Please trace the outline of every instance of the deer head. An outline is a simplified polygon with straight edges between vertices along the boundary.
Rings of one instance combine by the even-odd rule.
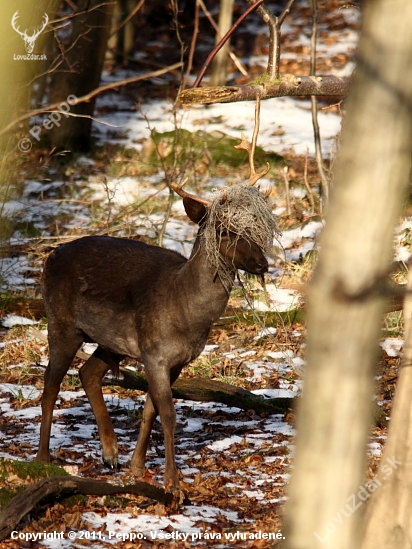
[[[35,42],[38,37],[46,26],[49,20],[48,16],[45,12],[43,19],[43,24],[41,29],[33,31],[33,33],[30,37],[27,33],[27,28],[24,32],[20,32],[19,27],[16,27],[16,23],[18,18],[18,11],[16,11],[12,19],[11,23],[13,28],[17,33],[21,35],[24,41],[27,53],[32,53],[34,48]]]
[[[268,197],[253,186],[257,179],[253,183],[235,185],[214,191],[211,200],[206,200],[190,193],[183,189],[183,185],[171,183],[171,188],[182,197],[186,212],[191,220],[199,224],[203,248],[210,264],[229,294],[233,281],[233,276],[239,268],[250,273],[261,274],[267,270],[260,271],[257,266],[259,262],[252,251],[258,249],[260,254],[267,254],[272,245],[273,235],[276,230],[275,220],[268,202]]]

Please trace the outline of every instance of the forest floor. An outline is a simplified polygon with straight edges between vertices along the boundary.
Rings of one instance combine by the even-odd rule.
[[[170,197],[165,178],[175,161],[174,152],[190,180],[189,187],[205,197],[214,189],[247,178],[247,160],[231,148],[244,131],[250,139],[253,130],[254,104],[218,105],[174,113],[170,82],[167,93],[156,81],[140,86],[107,94],[98,99],[94,129],[96,145],[90,154],[61,156],[37,148],[18,156],[14,194],[2,209],[10,221],[10,239],[2,246],[0,304],[0,428],[2,443],[0,458],[31,462],[37,451],[44,369],[47,363],[47,326],[38,287],[44,257],[58,244],[86,234],[106,234],[131,237],[138,236],[189,255],[196,230],[184,214],[180,199],[174,200],[170,215],[166,215]],[[42,502],[16,528],[20,534],[48,533],[49,539],[30,541],[28,537],[5,538],[0,547],[193,547],[269,547],[284,537],[282,513],[293,463],[295,418],[293,408],[281,414],[260,413],[218,403],[176,399],[177,421],[176,454],[188,503],[172,511],[143,496],[86,496]],[[319,214],[318,175],[314,159],[311,115],[308,100],[282,98],[263,102],[258,144],[262,147],[259,163],[269,159],[272,168],[262,185],[269,186],[279,229],[275,238],[266,282],[269,300],[258,282],[242,275],[248,298],[239,283],[234,289],[226,312],[213,328],[204,351],[180,376],[202,385],[202,379],[212,379],[238,386],[268,398],[300,396],[305,364],[304,292],[317,258],[317,238],[324,224]],[[55,412],[51,442],[55,463],[77,476],[123,482],[131,480],[127,468],[136,438],[145,394],[113,384],[104,386],[104,395],[119,441],[121,469],[113,474],[101,464],[97,427],[77,374],[78,359],[63,382]],[[319,69],[322,74],[348,75],[352,69],[359,17],[356,8],[341,8],[338,1],[330,11],[324,11],[320,28]],[[389,418],[402,348],[402,313],[398,309],[384,316],[376,376],[376,400]],[[303,1],[286,21],[281,71],[307,75],[310,17]],[[325,156],[329,168],[333,161],[341,122],[341,104],[324,101],[319,114]],[[266,29],[257,22],[249,24],[242,41],[253,38],[253,50],[246,64],[251,76],[264,69]],[[398,266],[397,282],[403,282],[402,264],[410,254],[411,218],[406,211],[394,238],[394,259]],[[157,422],[148,456],[147,481],[161,484],[164,464],[162,432]],[[365,481],[374,476],[386,436],[386,425],[371,426]],[[34,481],[30,476],[25,481],[0,475],[0,505],[6,505],[8,492]],[[107,82],[133,75],[137,69],[112,69],[103,76]],[[52,533],[64,532],[64,540],[52,540]],[[129,360],[124,365],[140,369]]]

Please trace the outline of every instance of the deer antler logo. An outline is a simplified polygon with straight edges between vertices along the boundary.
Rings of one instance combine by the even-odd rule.
[[[11,24],[13,28],[17,33],[21,35],[24,41],[27,53],[32,53],[34,48],[35,42],[38,37],[46,26],[49,20],[48,16],[45,12],[43,19],[43,24],[40,30],[35,30],[30,37],[27,33],[27,28],[24,32],[20,32],[19,27],[16,27],[16,23],[19,16],[17,10],[12,17]]]

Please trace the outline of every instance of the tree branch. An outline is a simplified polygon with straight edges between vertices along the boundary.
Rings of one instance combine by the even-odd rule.
[[[198,104],[205,104],[222,103],[242,101],[254,101],[258,95],[263,99],[287,96],[329,96],[342,97],[346,94],[348,87],[348,79],[334,76],[303,76],[283,75],[278,80],[272,81],[257,80],[247,85],[192,88],[181,91],[178,97],[178,102],[183,106]]]
[[[231,406],[237,407],[243,410],[253,410],[259,413],[285,413],[290,409],[294,407],[295,398],[283,397],[268,399],[256,395],[248,390],[215,380],[203,378],[194,378],[192,379],[179,379],[173,384],[172,389],[173,397],[183,399],[204,402],[219,402]],[[147,392],[148,388],[146,377],[142,374],[138,372],[134,372],[126,368],[120,368],[121,378],[104,378],[103,385],[117,385],[124,388]]]
[[[280,53],[280,42],[281,36],[280,29],[286,17],[289,13],[294,0],[289,0],[286,6],[279,17],[272,15],[265,6],[262,5],[258,7],[257,11],[269,28],[269,53],[267,69],[267,73],[270,79],[279,79]],[[247,0],[252,5],[256,4],[255,0]]]

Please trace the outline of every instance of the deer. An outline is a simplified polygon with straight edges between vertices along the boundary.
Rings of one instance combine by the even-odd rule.
[[[79,375],[97,424],[104,464],[112,468],[118,467],[118,448],[116,438],[102,394],[102,379],[109,370],[117,371],[122,358],[130,357],[143,364],[148,386],[137,442],[129,464],[132,474],[143,478],[150,435],[155,418],[159,415],[164,439],[164,487],[168,492],[179,492],[179,474],[175,458],[174,436],[176,419],[171,387],[185,366],[195,359],[204,349],[212,324],[220,317],[226,306],[238,269],[262,277],[268,271],[267,244],[272,245],[275,219],[267,200],[257,188],[249,185],[235,185],[218,192],[213,202],[192,194],[176,183],[170,183],[171,188],[182,198],[185,211],[190,220],[199,226],[189,259],[179,253],[134,239],[108,236],[86,236],[61,245],[47,257],[42,276],[42,292],[48,324],[49,361],[45,371],[39,447],[36,459],[48,462],[51,458],[49,447],[53,410],[63,378],[79,348],[86,341],[97,343],[97,348],[80,368]],[[207,249],[206,232],[215,234],[215,259]],[[252,212],[239,232],[239,210],[250,208]],[[253,233],[251,224],[258,225],[265,216],[267,221],[266,234],[260,239],[261,227]],[[232,208],[233,218],[226,224],[221,213],[222,209]],[[237,187],[242,187],[236,196],[231,190]],[[255,210],[259,202],[261,211]]]
[[[16,25],[19,15],[17,10],[13,15],[11,23],[13,28],[17,33],[21,35],[24,41],[26,51],[28,54],[32,53],[34,48],[35,42],[40,34],[42,33],[49,21],[48,15],[44,12],[42,27],[38,30],[33,31],[33,33],[30,37],[27,33],[27,29],[22,33]]]

